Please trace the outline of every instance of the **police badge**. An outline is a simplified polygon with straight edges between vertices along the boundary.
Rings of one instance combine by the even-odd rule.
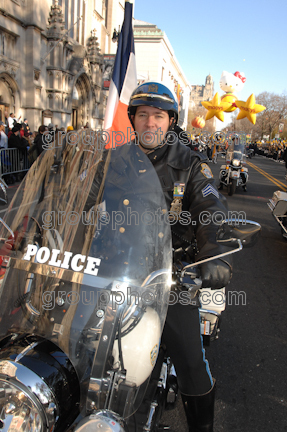
[[[148,92],[153,92],[158,93],[158,86],[155,84],[150,84],[148,88]]]

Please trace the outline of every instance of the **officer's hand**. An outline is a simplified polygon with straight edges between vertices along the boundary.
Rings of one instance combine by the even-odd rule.
[[[216,259],[205,263],[200,266],[201,277],[202,281],[202,288],[206,288],[217,289],[226,286],[231,278],[232,273],[231,270],[231,266],[227,264],[227,263],[220,259]]]

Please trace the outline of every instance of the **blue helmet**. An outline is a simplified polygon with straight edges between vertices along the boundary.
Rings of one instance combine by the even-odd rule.
[[[178,104],[171,90],[167,87],[161,83],[150,81],[151,82],[146,82],[138,86],[133,92],[130,99],[128,109],[128,117],[132,123],[131,116],[135,114],[138,106],[151,106],[168,112],[170,117],[174,117],[176,123],[178,119]]]

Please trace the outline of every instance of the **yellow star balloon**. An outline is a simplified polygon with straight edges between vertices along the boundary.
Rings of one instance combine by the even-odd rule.
[[[243,118],[247,117],[249,121],[253,124],[257,123],[256,122],[256,114],[261,112],[267,108],[262,105],[256,104],[255,102],[255,98],[254,94],[251,94],[247,100],[246,102],[242,101],[236,101],[236,104],[240,111],[237,117],[237,120],[243,119]]]
[[[208,111],[206,115],[205,120],[208,120],[215,116],[220,120],[223,122],[224,120],[224,116],[223,112],[225,111],[232,106],[232,103],[221,101],[221,99],[218,93],[216,93],[213,98],[212,101],[202,101],[201,103]]]

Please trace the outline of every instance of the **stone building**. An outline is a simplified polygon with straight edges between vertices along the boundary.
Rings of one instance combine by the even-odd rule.
[[[176,58],[172,47],[165,33],[153,24],[138,20],[134,20],[135,53],[138,81],[141,82],[148,80],[152,80],[161,82],[171,89],[178,96],[180,108],[180,112],[179,123],[183,129],[186,129],[187,124],[188,110],[191,87],[183,72],[179,63]]]
[[[211,75],[207,75],[205,82],[205,85],[192,85],[191,88],[191,92],[190,99],[189,108],[192,109],[199,107],[202,107],[201,102],[201,101],[205,101],[210,100],[213,98],[214,94],[214,84],[213,79]]]
[[[2,121],[13,111],[17,117],[27,118],[31,129],[36,131],[41,123],[67,127],[72,124],[76,129],[89,122],[91,127],[98,128],[102,126],[107,94],[102,89],[103,54],[116,52],[116,44],[112,42],[113,31],[121,25],[124,17],[124,0],[0,0],[0,117]]]

